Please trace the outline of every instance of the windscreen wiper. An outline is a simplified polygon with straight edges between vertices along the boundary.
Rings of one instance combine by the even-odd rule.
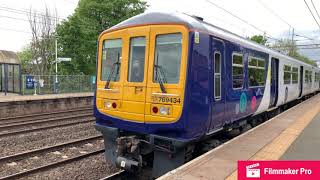
[[[115,81],[119,74],[120,64],[121,66],[120,59],[120,53],[118,53],[117,60],[117,62],[113,63],[111,71],[107,78],[107,83],[106,81],[105,89],[109,89],[110,82],[113,75],[116,67],[117,67],[116,76],[115,74],[114,81]]]
[[[156,76],[157,81],[159,82],[160,88],[162,92],[162,93],[166,93],[166,89],[165,88],[164,83],[168,83],[167,82],[164,71],[162,66],[158,65],[158,62],[159,53],[157,53],[157,55],[156,60],[157,64],[154,65]]]

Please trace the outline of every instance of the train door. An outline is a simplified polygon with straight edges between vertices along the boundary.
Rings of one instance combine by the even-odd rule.
[[[275,107],[277,104],[278,98],[278,94],[279,76],[279,59],[273,58],[271,60],[271,75],[270,94],[270,103],[269,108]]]
[[[299,97],[303,96],[302,95],[303,89],[303,76],[304,78],[303,73],[304,71],[303,66],[300,66],[300,75],[299,90]]]
[[[123,110],[132,115],[132,117],[140,121],[144,122],[145,107],[146,95],[147,88],[146,88],[148,73],[147,69],[148,65],[149,40],[150,31],[150,27],[135,27],[137,28],[128,29],[127,35],[128,35],[127,39],[128,41],[126,45],[128,50],[127,54],[127,62],[125,65],[127,70],[125,76],[125,78],[123,86],[124,90],[123,95]]]
[[[211,101],[210,99],[211,104],[210,108],[211,110],[210,127],[209,125],[208,133],[209,133],[223,126],[224,122],[225,114],[225,70],[225,45],[223,41],[218,39],[212,38],[211,51],[211,68],[212,70],[210,75],[211,87],[212,87],[211,94]]]

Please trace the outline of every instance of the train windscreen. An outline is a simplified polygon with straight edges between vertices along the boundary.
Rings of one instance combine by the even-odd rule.
[[[180,33],[175,33],[177,34],[173,34],[157,35],[156,39],[155,62],[156,68],[154,68],[154,82],[159,82],[159,77],[161,76],[165,81],[165,83],[170,84],[177,84],[179,83],[180,71],[181,57],[182,45],[182,34]]]
[[[102,55],[102,60],[101,79],[103,81],[111,81],[115,82],[119,81],[120,77],[119,68],[120,70],[121,60],[122,44],[122,40],[120,39],[113,39],[111,40],[105,40],[103,44]]]

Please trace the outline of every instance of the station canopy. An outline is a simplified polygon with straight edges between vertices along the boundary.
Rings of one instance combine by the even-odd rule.
[[[21,64],[21,63],[16,53],[11,51],[0,50],[0,64]]]

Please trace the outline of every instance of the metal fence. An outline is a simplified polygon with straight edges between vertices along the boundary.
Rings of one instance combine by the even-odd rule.
[[[93,92],[95,87],[95,78],[94,76],[82,75],[57,75],[59,76],[51,75],[46,75],[42,76],[38,75],[22,75],[22,90],[21,94],[24,95],[31,95],[52,94],[65,93],[88,92]]]

